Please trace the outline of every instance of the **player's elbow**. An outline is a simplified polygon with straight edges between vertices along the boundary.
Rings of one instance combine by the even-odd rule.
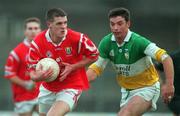
[[[98,58],[94,58],[96,59],[92,59],[92,63],[96,61],[97,61]]]
[[[165,58],[162,62],[163,65],[172,65],[173,67],[173,61],[171,57],[169,56]]]

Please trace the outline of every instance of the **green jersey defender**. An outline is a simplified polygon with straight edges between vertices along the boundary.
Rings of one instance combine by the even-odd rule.
[[[122,44],[120,46],[116,41],[114,35],[111,33],[104,37],[100,43],[98,48],[100,53],[99,59],[88,68],[90,68],[94,70],[97,74],[99,76],[102,72],[106,66],[108,62],[111,62],[117,74],[117,81],[120,86],[125,88],[128,89],[134,89],[152,85],[158,81],[159,79],[157,72],[152,62],[151,58],[153,58],[159,61],[160,62],[165,59],[168,55],[167,55],[166,51],[158,47],[147,39],[135,33],[128,30],[128,33]]]

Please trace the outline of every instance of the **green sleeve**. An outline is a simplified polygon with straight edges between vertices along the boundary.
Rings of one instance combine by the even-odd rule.
[[[142,51],[143,54],[146,48],[151,42],[147,39],[146,38],[141,36],[137,34],[135,34],[136,38],[135,40],[136,44],[135,44],[139,51]]]

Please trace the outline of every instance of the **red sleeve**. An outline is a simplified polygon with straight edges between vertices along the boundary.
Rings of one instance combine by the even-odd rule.
[[[81,44],[80,53],[81,53],[87,57],[88,58],[93,59],[97,59],[99,54],[99,52],[97,48],[93,42],[85,35],[82,35],[81,39],[80,40]]]
[[[36,70],[35,69],[35,67],[38,61],[39,61],[41,57],[40,56],[39,49],[38,45],[34,42],[36,41],[32,41],[29,51],[29,57],[27,62],[28,64],[28,71]]]
[[[5,73],[4,77],[7,78],[11,78],[17,75],[17,71],[19,68],[18,69],[19,65],[19,62],[21,62],[17,59],[19,58],[15,52],[13,50],[9,55],[7,59],[7,61],[5,65]]]

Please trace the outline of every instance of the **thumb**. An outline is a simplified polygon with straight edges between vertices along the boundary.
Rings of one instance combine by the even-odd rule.
[[[40,63],[38,68],[36,64],[36,68],[38,69],[35,70],[40,71],[43,69],[42,63],[41,65]]]
[[[61,64],[66,65],[64,66],[71,65],[69,63],[61,62]]]

